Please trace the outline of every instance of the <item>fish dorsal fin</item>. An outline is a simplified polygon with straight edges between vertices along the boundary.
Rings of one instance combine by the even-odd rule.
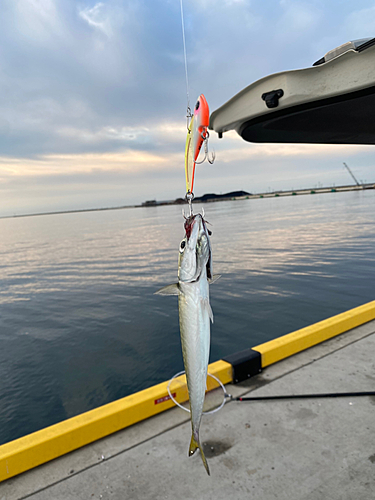
[[[171,284],[164,287],[163,287],[154,293],[156,294],[165,295],[178,295],[181,293],[179,287],[178,283],[173,283],[175,284]]]
[[[217,275],[213,275],[211,279],[210,277],[208,280],[209,284],[212,284],[216,282],[221,276],[220,274],[215,274]]]

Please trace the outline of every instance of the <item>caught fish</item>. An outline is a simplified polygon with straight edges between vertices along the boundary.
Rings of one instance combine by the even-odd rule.
[[[185,236],[180,244],[178,266],[178,283],[164,287],[156,293],[167,295],[178,295],[180,332],[184,364],[186,373],[191,415],[192,435],[188,455],[193,455],[198,448],[208,475],[210,473],[208,465],[199,437],[199,429],[201,421],[205,396],[210,344],[210,320],[213,321],[213,315],[209,300],[209,284],[215,281],[219,276],[213,277],[211,251],[209,237],[210,233],[201,214],[195,214],[185,219]]]

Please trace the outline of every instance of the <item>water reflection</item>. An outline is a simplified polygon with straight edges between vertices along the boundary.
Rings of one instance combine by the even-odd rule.
[[[0,220],[0,342],[0,381],[1,443],[167,379],[182,369],[176,298],[155,296],[154,292],[161,286],[176,281],[178,245],[184,232],[180,206],[163,207],[28,218]],[[211,360],[284,334],[373,299],[375,221],[374,192],[367,192],[215,203],[206,206],[205,211],[211,223],[214,271],[223,277],[211,287],[212,306],[215,317],[212,333]]]

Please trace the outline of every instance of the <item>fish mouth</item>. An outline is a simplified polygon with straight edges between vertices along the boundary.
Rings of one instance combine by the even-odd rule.
[[[212,269],[211,250],[207,228],[203,216],[200,214],[195,214],[185,219],[184,225],[187,243],[188,247],[195,252],[195,271],[194,275],[189,277],[189,282],[197,282],[201,277],[203,269],[205,268],[207,277],[210,279],[212,278]]]
[[[186,236],[188,241],[189,241],[193,228],[194,225],[196,221],[195,218],[198,216],[196,215],[191,215],[185,220],[184,227]]]
[[[193,230],[194,224],[200,221],[201,221],[202,227],[203,232],[207,235],[207,234],[211,235],[211,231],[208,230],[206,226],[206,222],[201,214],[194,214],[196,215],[191,215],[185,219],[184,227],[186,235],[188,242],[190,238]]]

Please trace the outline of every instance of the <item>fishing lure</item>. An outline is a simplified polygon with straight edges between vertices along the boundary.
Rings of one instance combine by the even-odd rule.
[[[201,94],[198,99],[195,105],[194,110],[188,129],[185,150],[185,166],[186,190],[188,195],[192,195],[193,193],[195,170],[196,163],[197,164],[203,163],[206,159],[212,164],[215,158],[215,154],[208,155],[208,141],[209,135],[208,131],[209,119],[209,107],[203,94]],[[197,161],[203,142],[204,146],[205,155],[202,161]]]

